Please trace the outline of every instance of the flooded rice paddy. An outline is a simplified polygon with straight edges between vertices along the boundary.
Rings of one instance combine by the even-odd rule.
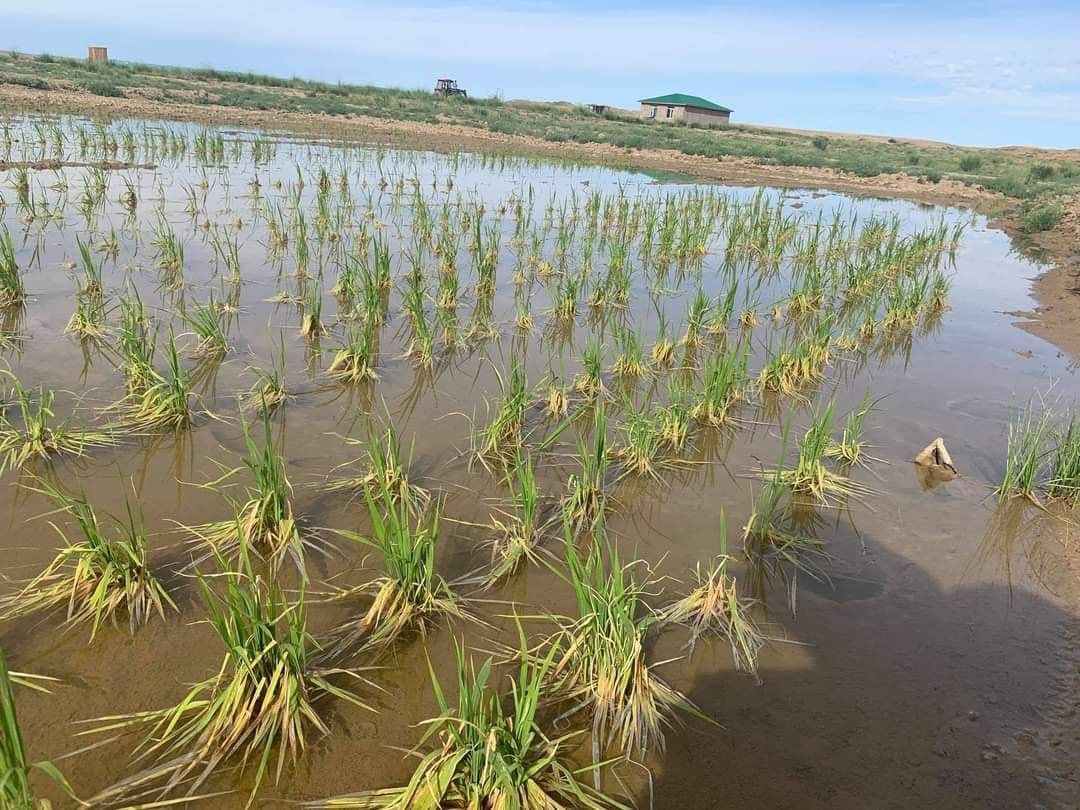
[[[306,748],[259,778],[259,746],[241,770],[245,741],[194,788],[204,807],[314,800],[407,784],[419,761],[402,751],[441,749],[421,724],[440,713],[431,671],[456,706],[457,644],[478,662],[492,655],[517,676],[518,621],[535,667],[552,651],[536,722],[571,768],[606,761],[594,777],[607,797],[644,807],[1076,806],[1076,590],[1064,561],[1068,511],[992,494],[1004,474],[1010,416],[1034,396],[1071,404],[1077,388],[1070,362],[1003,313],[1030,308],[1028,279],[1042,270],[972,212],[818,192],[730,188],[518,157],[400,151],[172,124],[12,118],[3,129],[0,214],[24,290],[2,310],[5,411],[2,497],[4,604],[0,646],[13,670],[56,678],[47,693],[14,688],[28,758],[53,760],[79,797],[114,806],[184,796],[216,748],[187,770],[154,771],[171,758],[189,756],[206,737],[147,751],[148,723],[85,736],[114,718],[169,708],[221,669],[225,648],[207,608],[224,609],[229,571],[248,572],[310,638],[334,687],[317,695],[318,724],[304,718]],[[69,599],[35,612],[25,583],[49,566],[64,541],[81,542],[75,511],[84,501],[114,535],[110,516],[146,535],[146,566],[168,597],[132,628],[122,605],[115,620],[67,622]],[[633,579],[627,664],[633,684],[665,684],[658,729],[598,712],[602,701],[572,640],[589,645],[572,568],[592,566],[608,592],[618,558]],[[429,610],[379,589],[396,575],[373,540],[389,513],[430,541]],[[725,583],[721,631],[697,637],[669,609],[696,586],[694,571]],[[962,476],[939,484],[920,474],[911,458],[941,435]],[[50,395],[53,445],[24,455],[25,433]],[[39,794],[75,806],[45,778],[34,778]],[[803,452],[819,426],[820,453]],[[286,496],[260,512],[266,493]]]

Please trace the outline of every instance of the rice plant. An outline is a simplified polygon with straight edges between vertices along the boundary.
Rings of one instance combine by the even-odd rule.
[[[17,263],[11,235],[7,227],[3,225],[3,230],[0,236],[0,308],[20,306],[26,302],[26,291],[22,275]]]
[[[474,659],[467,660],[461,644],[456,642],[457,706],[449,704],[443,687],[429,661],[429,672],[440,714],[424,722],[425,731],[415,753],[419,761],[406,785],[369,791],[309,804],[312,808],[351,810],[404,810],[408,808],[498,808],[502,810],[558,810],[565,807],[586,810],[629,810],[624,805],[583,783],[580,776],[589,770],[572,766],[568,758],[576,745],[580,731],[550,738],[542,729],[539,717],[543,702],[543,692],[553,664],[554,649],[538,661],[531,657],[521,634],[517,677],[511,677],[508,698],[492,686],[494,663],[489,657],[477,668]]]
[[[557,379],[553,376],[548,384],[541,403],[546,414],[551,419],[563,419],[569,411],[569,397],[565,387],[559,385]]]
[[[599,343],[594,341],[587,345],[583,351],[582,360],[582,371],[575,376],[573,383],[574,390],[589,398],[596,398],[606,395],[607,389],[603,381],[603,346]]]
[[[221,307],[211,292],[206,304],[196,304],[191,310],[184,315],[185,321],[192,330],[197,340],[195,351],[197,355],[208,357],[217,357],[227,353],[229,346],[225,328],[221,315]]]
[[[95,262],[89,248],[76,237],[77,243],[81,254],[84,276],[75,295],[76,307],[65,328],[65,333],[77,335],[82,340],[99,340],[105,336],[106,305],[100,264]]]
[[[660,678],[646,656],[648,634],[661,619],[648,605],[645,598],[653,584],[647,575],[639,581],[636,572],[645,566],[639,561],[623,564],[615,547],[606,542],[602,521],[596,525],[594,537],[583,557],[578,553],[568,518],[564,525],[567,578],[574,592],[577,615],[557,619],[561,627],[547,643],[558,649],[549,680],[555,693],[587,713],[591,722],[593,761],[598,763],[604,752],[614,747],[629,757],[664,748],[664,727],[670,725],[677,709],[702,716],[690,700]]]
[[[133,389],[129,386],[129,394],[108,409],[119,417],[120,424],[132,430],[141,431],[178,430],[189,426],[194,416],[192,402],[193,394],[188,376],[181,364],[174,336],[170,330],[166,356],[169,370],[163,374],[152,368],[142,367],[148,378],[140,387]]]
[[[322,334],[325,328],[321,320],[322,304],[322,286],[316,283],[308,286],[304,298],[303,313],[300,333],[306,338],[315,339]]]
[[[124,374],[127,387],[129,393],[143,391],[153,383],[156,373],[154,369],[154,359],[156,351],[155,335],[151,328],[145,307],[135,286],[130,286],[126,295],[120,296],[119,301],[121,315],[117,343],[120,366]]]
[[[109,431],[72,428],[69,420],[57,421],[53,406],[56,394],[40,385],[34,393],[25,388],[15,375],[10,375],[13,388],[11,395],[18,412],[18,419],[13,421],[7,408],[0,410],[0,473],[17,469],[34,460],[45,460],[59,455],[84,456],[89,450],[116,445],[116,437]]]
[[[73,541],[55,521],[50,523],[64,542],[63,548],[46,568],[14,594],[0,601],[0,617],[7,619],[66,606],[66,621],[70,624],[91,623],[91,640],[104,621],[114,623],[125,614],[131,631],[148,622],[155,613],[164,619],[165,607],[177,608],[164,586],[150,571],[147,561],[147,536],[141,520],[128,502],[126,520],[109,516],[109,525],[103,526],[96,511],[83,494],[75,497],[66,494],[47,482],[39,480],[34,490],[50,498],[57,508],[50,514],[62,514],[73,518],[78,526],[80,537]]]
[[[428,507],[430,496],[424,489],[410,480],[409,470],[412,460],[412,448],[407,455],[403,454],[398,434],[388,416],[386,432],[381,435],[373,426],[368,429],[366,442],[346,437],[346,443],[352,445],[366,444],[366,451],[363,457],[352,462],[348,466],[362,466],[362,474],[331,478],[325,488],[329,491],[347,491],[357,494],[369,493],[378,496],[387,491],[398,502],[403,501],[422,510]]]
[[[95,261],[88,245],[76,237],[76,241],[80,256],[81,265],[83,273],[83,279],[80,283],[80,294],[90,297],[102,297],[104,292],[102,269],[102,264]]]
[[[620,331],[617,339],[618,347],[618,353],[611,369],[612,373],[620,377],[638,379],[645,377],[648,373],[648,366],[645,360],[641,339],[633,329],[627,328]]]
[[[1038,503],[1036,491],[1043,482],[1048,459],[1048,442],[1052,433],[1052,413],[1045,407],[1037,409],[1032,402],[1015,412],[1009,424],[1006,463],[1002,481],[996,490],[1000,504],[1016,495]]]
[[[1051,461],[1046,489],[1048,496],[1075,503],[1080,496],[1080,422],[1075,413],[1070,411],[1066,417],[1064,426],[1056,428],[1054,432],[1054,442],[1056,446]]]
[[[490,422],[484,427],[475,441],[476,453],[481,459],[492,458],[506,458],[512,456],[521,447],[529,396],[528,386],[524,369],[516,359],[512,363],[508,377],[504,380],[501,374],[495,370],[502,389],[502,395],[494,410],[494,415]]]
[[[12,810],[50,810],[51,805],[47,800],[36,798],[31,783],[31,775],[36,771],[42,773],[74,799],[74,793],[67,781],[55,765],[48,761],[30,762],[26,752],[15,703],[13,682],[18,682],[18,677],[9,671],[4,653],[0,649],[0,807]]]
[[[650,362],[653,367],[659,369],[669,368],[675,361],[675,343],[667,334],[667,325],[662,313],[658,313],[659,318],[658,333],[650,352]]]
[[[712,305],[710,299],[703,289],[698,288],[690,303],[687,315],[687,323],[685,332],[681,342],[689,349],[694,349],[699,347],[703,344],[709,313]]]
[[[242,398],[241,407],[246,410],[259,410],[264,408],[271,413],[289,400],[290,394],[286,385],[285,350],[283,333],[278,332],[279,343],[276,351],[272,351],[270,365],[266,367],[249,366],[247,371],[255,377],[255,382]]]
[[[704,568],[700,563],[695,567],[692,588],[688,594],[661,611],[662,622],[686,626],[690,634],[689,646],[692,650],[700,638],[714,636],[723,638],[729,643],[736,668],[756,674],[758,652],[766,642],[752,615],[756,602],[741,595],[735,578],[729,572],[735,561],[727,552],[727,528],[725,515],[721,509],[720,522],[720,554]]]
[[[858,491],[857,486],[849,479],[830,470],[824,463],[831,445],[831,438],[834,404],[831,400],[825,407],[821,408],[812,416],[811,421],[804,434],[799,450],[799,456],[795,467],[781,470],[779,479],[795,493],[811,497],[822,503],[827,503],[830,496],[847,496]]]
[[[669,386],[669,403],[659,409],[657,415],[657,428],[662,445],[675,453],[681,453],[686,447],[689,441],[693,411],[690,393],[681,384],[673,383]]]
[[[580,474],[570,476],[568,480],[568,493],[564,501],[564,512],[573,527],[592,526],[603,517],[608,508],[607,493],[607,474],[609,461],[606,432],[607,428],[605,409],[601,404],[594,408],[594,421],[591,443],[583,438],[579,439]]]
[[[840,438],[831,442],[825,452],[828,457],[835,458],[848,467],[853,467],[866,459],[864,435],[866,417],[874,408],[874,403],[869,400],[870,393],[867,389],[858,406],[848,413],[845,419],[843,430]]]
[[[246,488],[243,500],[229,499],[235,513],[234,519],[188,527],[199,542],[206,543],[216,556],[231,557],[240,549],[250,549],[277,565],[285,556],[291,556],[299,569],[303,570],[304,539],[292,508],[292,488],[285,473],[285,463],[275,446],[268,408],[262,407],[263,443],[261,449],[254,439],[246,421],[241,422],[246,453],[243,467],[227,470],[217,480],[200,486],[213,490],[246,468],[251,477],[251,484]]]
[[[378,492],[364,491],[372,530],[369,536],[342,530],[341,535],[378,552],[382,559],[384,574],[372,581],[339,593],[339,599],[349,599],[363,595],[371,598],[371,604],[363,616],[339,627],[336,636],[342,649],[351,649],[358,645],[365,649],[385,648],[407,631],[424,632],[429,624],[441,617],[466,618],[458,600],[446,581],[435,571],[435,558],[440,539],[442,502],[436,499],[425,511],[410,505],[408,497],[399,497],[383,483]]]
[[[172,287],[178,287],[182,285],[185,259],[183,242],[162,215],[154,228],[154,237],[151,244],[157,250],[157,266],[164,270],[167,284]]]
[[[527,561],[535,560],[536,552],[544,530],[540,515],[540,498],[531,457],[518,451],[511,477],[512,495],[510,506],[491,519],[491,528],[495,535],[491,543],[492,566],[486,580],[489,586],[513,574]]]
[[[746,397],[747,372],[749,353],[749,343],[743,342],[730,351],[720,347],[707,358],[703,373],[703,385],[691,412],[694,419],[711,427],[718,428],[728,426],[733,419],[735,408]]]
[[[345,338],[342,345],[336,352],[327,370],[328,375],[336,381],[346,384],[356,384],[377,380],[375,369],[378,360],[377,331],[372,321],[367,318],[362,325],[349,324],[346,328]]]
[[[661,480],[658,471],[658,460],[664,441],[661,422],[647,407],[640,411],[633,408],[628,396],[624,403],[625,418],[622,428],[624,436],[623,444],[616,450],[615,454],[626,473]]]
[[[222,571],[212,579],[199,575],[198,582],[209,613],[209,622],[225,649],[218,673],[194,685],[181,701],[171,708],[100,718],[96,727],[83,734],[112,734],[144,727],[151,729],[137,751],[140,759],[153,760],[145,770],[107,789],[90,800],[94,806],[153,800],[144,806],[157,806],[179,790],[191,798],[222,765],[236,763],[242,770],[254,762],[254,783],[246,805],[250,806],[261,783],[272,772],[279,782],[286,762],[294,763],[315,737],[329,733],[322,704],[331,697],[368,709],[353,690],[340,684],[344,680],[362,680],[356,672],[326,666],[327,656],[308,630],[303,590],[294,602],[286,598],[278,585],[255,574],[245,546],[240,547],[239,569],[231,570],[222,559]]]
[[[743,530],[744,550],[750,562],[750,570],[757,580],[753,593],[765,594],[768,579],[776,572],[785,580],[790,610],[794,613],[796,608],[798,575],[801,571],[814,576],[817,559],[824,556],[823,545],[819,539],[799,529],[795,524],[788,485],[783,481],[788,432],[786,427],[778,465],[771,475],[764,475],[760,486],[754,496],[752,512]]]

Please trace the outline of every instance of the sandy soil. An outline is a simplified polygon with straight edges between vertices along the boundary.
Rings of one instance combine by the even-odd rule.
[[[1042,337],[1080,361],[1080,196],[1066,202],[1066,214],[1057,229],[1027,237],[1019,229],[1019,203],[1002,195],[945,179],[935,184],[900,174],[865,178],[828,169],[763,165],[748,159],[692,156],[672,150],[635,150],[604,144],[554,143],[533,137],[509,135],[448,123],[437,124],[391,120],[358,115],[338,116],[254,110],[160,101],[152,90],[129,98],[101,97],[72,88],[41,91],[0,84],[0,107],[41,112],[187,120],[223,125],[248,126],[363,142],[384,142],[439,151],[492,150],[524,152],[684,174],[731,184],[830,189],[860,195],[901,198],[937,204],[968,206],[991,217],[993,224],[1016,238],[1020,246],[1054,268],[1033,281],[1033,291],[1038,305],[1034,312],[1021,313],[1021,327]],[[1043,154],[1080,160],[1080,150],[1041,150],[1030,147],[1008,148],[1033,157]]]

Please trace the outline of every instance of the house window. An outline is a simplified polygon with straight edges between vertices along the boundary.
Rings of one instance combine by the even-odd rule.
[[[666,107],[666,118],[671,119],[673,116],[674,112],[674,108],[670,107]]]
[[[657,109],[655,106],[650,106],[649,111],[649,118],[655,118]]]

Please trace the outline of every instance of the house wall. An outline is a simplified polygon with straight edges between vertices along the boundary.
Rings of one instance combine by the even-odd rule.
[[[640,115],[644,118],[654,117],[658,120],[677,120],[682,119],[686,108],[677,106],[658,104],[659,105],[641,103],[640,108]],[[667,118],[667,111],[670,107],[672,114],[671,118]],[[655,117],[651,114],[655,108]]]
[[[651,104],[641,103],[640,108],[640,115],[643,119],[652,117],[660,121],[684,121],[688,123],[704,124],[709,125],[727,124],[730,120],[730,113],[688,107],[659,104]],[[672,111],[671,117],[666,116],[669,107]],[[655,115],[651,112],[655,109]]]
[[[689,123],[712,125],[729,124],[730,120],[730,113],[696,108],[684,108],[684,116],[681,118]]]

